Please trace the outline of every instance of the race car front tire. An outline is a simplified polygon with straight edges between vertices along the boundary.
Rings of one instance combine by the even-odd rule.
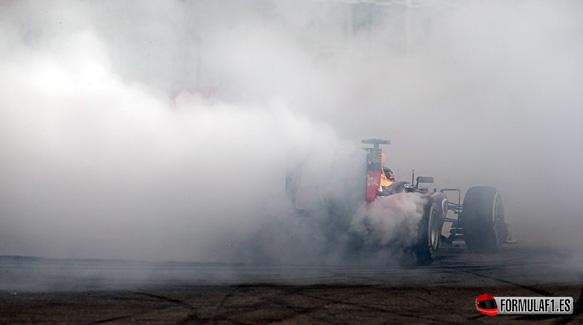
[[[506,236],[507,231],[505,222],[504,209],[501,197],[495,188],[486,186],[472,187],[466,192],[463,203],[462,216],[465,242],[468,249],[473,252],[487,253],[496,252],[500,247]]]

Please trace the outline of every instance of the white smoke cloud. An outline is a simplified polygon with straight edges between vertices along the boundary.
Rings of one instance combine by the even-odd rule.
[[[4,3],[0,15],[0,55],[0,176],[3,186],[0,192],[0,254],[202,260],[268,259],[320,261],[323,254],[335,259],[340,248],[329,246],[329,238],[346,236],[346,220],[339,218],[327,225],[328,212],[312,221],[298,221],[285,199],[284,178],[289,169],[302,168],[303,190],[296,201],[304,211],[320,210],[332,198],[352,202],[358,195],[362,157],[354,143],[369,136],[391,137],[388,160],[400,179],[406,180],[410,167],[434,176],[445,187],[491,184],[501,189],[517,237],[558,244],[553,232],[570,245],[578,242],[579,219],[581,174],[576,172],[583,161],[581,123],[583,49],[577,41],[583,29],[579,3],[569,1],[520,3],[510,2],[474,2],[452,6],[428,5],[410,9],[398,5],[378,7],[374,13],[352,4],[316,1],[248,2],[117,2],[75,3],[55,1],[39,6],[33,2]],[[376,240],[388,242],[397,219],[372,218]],[[359,26],[353,18],[357,12],[373,21]],[[410,216],[414,207],[405,202],[396,209]]]
[[[320,138],[328,142],[336,140],[332,132],[295,116],[283,105],[275,103],[267,108],[205,101],[198,96],[182,93],[172,105],[165,97],[138,83],[126,83],[115,74],[104,51],[106,47],[91,30],[83,30],[62,38],[62,42],[78,50],[74,52],[49,49],[19,52],[6,58],[2,64],[1,95],[3,100],[2,119],[2,169],[6,186],[3,194],[5,222],[4,253],[53,255],[133,257],[160,259],[210,259],[223,256],[230,245],[256,230],[267,218],[282,212],[285,201],[284,185],[287,148],[294,146],[309,149],[311,138]],[[225,243],[215,243],[213,238],[219,238]]]
[[[369,206],[363,206],[361,210],[357,213],[352,221],[352,230],[368,241],[376,245],[383,246],[395,245],[398,247],[411,247],[415,245],[417,240],[418,225],[423,215],[423,211],[426,200],[421,194],[415,193],[401,193],[385,197],[381,197],[376,200]]]

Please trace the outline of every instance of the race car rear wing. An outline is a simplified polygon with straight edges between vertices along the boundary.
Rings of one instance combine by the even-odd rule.
[[[378,149],[380,148],[380,145],[389,144],[390,144],[390,140],[381,139],[375,138],[371,138],[369,139],[363,139],[362,142],[364,144],[372,144],[373,146],[373,148]]]

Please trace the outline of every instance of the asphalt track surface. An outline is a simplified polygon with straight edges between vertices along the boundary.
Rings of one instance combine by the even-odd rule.
[[[157,263],[102,260],[71,260],[0,256],[0,323],[37,323],[122,324],[126,323],[169,324],[208,323],[227,324],[275,323],[308,324],[312,323],[369,324],[379,323],[464,324],[534,323],[543,324],[583,324],[583,257],[556,250],[528,249],[517,245],[505,248],[500,254],[469,254],[459,247],[441,250],[440,259],[428,267],[401,267],[396,265],[274,266],[257,266],[234,264]],[[476,311],[474,305],[475,298],[484,292],[497,296],[570,296],[575,300],[574,314],[570,315],[501,315],[494,317],[483,316]]]

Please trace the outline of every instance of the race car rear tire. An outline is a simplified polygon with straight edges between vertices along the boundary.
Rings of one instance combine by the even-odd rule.
[[[504,209],[501,197],[495,188],[484,186],[472,187],[466,192],[463,203],[463,224],[465,241],[468,249],[473,252],[483,252],[481,253],[495,252],[499,249],[506,236],[506,227],[504,213]]]
[[[419,226],[418,237],[418,243],[415,249],[415,256],[417,265],[430,265],[436,258],[440,242],[442,221],[443,217],[443,212],[439,203],[441,200],[432,200],[432,202],[425,207],[423,217]]]

